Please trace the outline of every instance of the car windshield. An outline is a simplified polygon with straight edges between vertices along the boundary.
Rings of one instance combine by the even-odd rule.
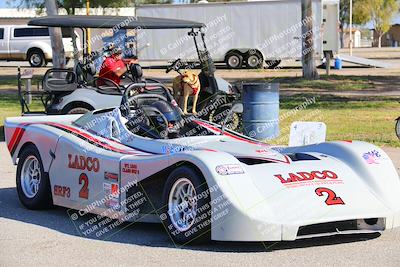
[[[167,113],[162,113],[157,110],[152,108],[142,109],[131,109],[129,116],[124,117],[118,107],[114,109],[109,109],[89,112],[74,121],[73,124],[85,130],[96,133],[101,136],[108,137],[113,137],[113,132],[125,132],[125,135],[137,135],[145,138],[156,139],[170,139],[194,136],[201,136],[218,135],[218,125],[206,127],[201,120],[199,120],[192,116],[180,117],[178,121],[174,120],[173,116]]]

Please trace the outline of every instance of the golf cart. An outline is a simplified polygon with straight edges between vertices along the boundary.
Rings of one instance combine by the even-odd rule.
[[[206,46],[204,38],[204,24],[196,22],[179,20],[142,17],[110,16],[48,16],[33,19],[29,21],[29,25],[70,28],[80,28],[83,33],[83,42],[87,41],[87,28],[113,28],[117,26],[122,29],[139,29],[143,30],[158,29],[189,29],[189,35],[193,37],[199,59],[201,71],[200,75],[201,87],[201,92],[198,110],[204,109],[198,113],[201,118],[219,122],[215,114],[229,110],[233,101],[239,99],[239,92],[227,82],[214,76],[215,68]],[[141,66],[137,64],[129,66],[126,75],[129,81],[124,85],[119,85],[110,80],[94,76],[96,72],[93,62],[93,53],[88,57],[88,51],[84,51],[83,62],[75,62],[74,69],[48,69],[41,82],[43,90],[41,98],[44,105],[46,114],[64,114],[83,113],[92,110],[116,106],[120,104],[123,93],[128,86],[133,83],[158,83],[159,87],[143,90],[144,94],[150,90],[154,93],[165,93],[164,86],[153,79],[143,77]],[[27,93],[22,91],[20,85],[19,92],[23,115],[30,112],[25,100]],[[178,71],[185,66],[179,58],[167,67],[167,72],[173,70]],[[96,81],[102,79],[105,85],[99,86]],[[201,37],[202,45],[200,49],[197,38]],[[235,128],[239,125],[239,119],[235,119]]]

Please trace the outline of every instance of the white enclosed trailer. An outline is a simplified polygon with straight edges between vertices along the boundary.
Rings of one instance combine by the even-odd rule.
[[[145,5],[137,7],[136,12],[137,16],[184,19],[206,23],[206,41],[212,57],[215,62],[224,62],[228,67],[235,68],[247,67],[252,68],[258,68],[265,62],[270,66],[275,66],[283,59],[292,59],[296,60],[301,58],[302,50],[301,42],[302,38],[302,25],[306,22],[301,20],[301,0],[270,0],[268,1],[238,2],[220,3],[156,5]],[[195,61],[196,55],[191,38],[185,30],[172,31],[156,30],[141,30],[138,35],[138,55],[141,60],[152,61],[169,61],[178,58],[188,61]],[[322,58],[326,52],[332,55],[338,52],[338,11],[339,5],[337,0],[325,1],[313,0],[313,16],[315,57]]]

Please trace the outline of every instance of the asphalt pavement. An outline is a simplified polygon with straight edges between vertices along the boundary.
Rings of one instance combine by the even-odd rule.
[[[18,200],[15,187],[15,168],[12,164],[5,144],[3,141],[0,145],[0,168],[1,172],[0,181],[0,266],[139,266],[267,266],[306,266],[310,265],[317,266],[400,266],[400,230],[388,231],[382,234],[354,235],[308,239],[291,242],[248,243],[214,242],[199,246],[187,246],[180,248],[175,247],[161,225],[140,223],[119,226],[117,233],[103,240],[83,237],[77,230],[67,214],[67,209],[59,208],[43,211],[31,211],[22,207]],[[397,169],[400,173],[400,149],[384,148],[395,163]]]

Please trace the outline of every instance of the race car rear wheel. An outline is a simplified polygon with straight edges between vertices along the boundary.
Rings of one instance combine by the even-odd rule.
[[[174,242],[184,244],[195,242],[201,242],[210,240],[211,219],[210,198],[207,184],[201,174],[200,174],[192,168],[188,166],[183,166],[174,170],[168,177],[164,190],[164,213],[166,216],[162,217],[165,226]]]
[[[29,209],[42,209],[50,207],[52,203],[50,184],[47,174],[45,173],[40,155],[38,151],[34,145],[29,145],[20,153],[17,169],[16,181],[18,197],[24,206]]]

